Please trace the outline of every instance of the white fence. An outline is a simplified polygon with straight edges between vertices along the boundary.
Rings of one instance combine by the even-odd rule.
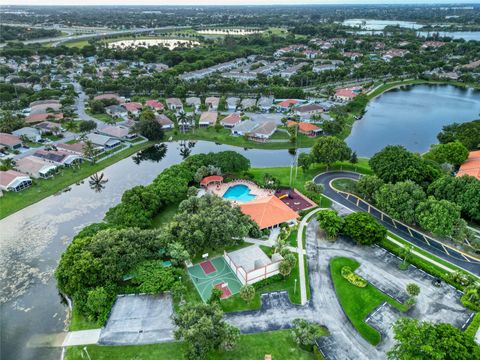
[[[273,262],[262,267],[257,269],[252,270],[248,272],[242,267],[235,264],[226,251],[224,251],[224,258],[232,270],[237,276],[243,285],[248,284],[252,284],[262,280],[270,277],[279,273],[279,269],[280,261]]]

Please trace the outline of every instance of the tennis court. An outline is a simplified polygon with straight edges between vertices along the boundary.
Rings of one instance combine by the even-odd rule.
[[[223,257],[217,257],[194,265],[188,268],[188,271],[192,281],[204,302],[207,302],[211,295],[212,290],[214,287],[222,290],[221,300],[227,298],[239,292],[242,284],[227,263]]]

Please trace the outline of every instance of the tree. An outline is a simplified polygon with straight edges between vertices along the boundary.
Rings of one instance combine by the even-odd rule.
[[[139,120],[142,121],[152,121],[156,119],[155,113],[150,109],[145,109],[140,113],[139,118]]]
[[[451,236],[454,232],[456,226],[458,226],[460,219],[460,207],[446,200],[437,200],[430,196],[429,198],[419,204],[415,210],[415,214],[417,222],[423,229],[437,235],[444,236]]]
[[[186,250],[193,255],[201,252],[206,248],[212,248],[230,246],[237,244],[242,239],[249,234],[252,227],[259,228],[247,215],[242,213],[238,207],[232,207],[230,203],[219,197],[208,194],[200,198],[191,197],[181,202],[177,213],[170,224],[166,226],[170,236],[183,244]]]
[[[352,164],[357,164],[358,162],[358,158],[356,153],[354,150],[354,153],[353,151],[349,160]]]
[[[401,181],[411,180],[418,184],[422,185],[431,181],[440,176],[440,170],[424,160],[418,155],[408,151],[402,146],[394,145],[390,145],[375,154],[368,162],[375,175],[387,183],[389,182],[394,183]]]
[[[228,350],[232,349],[236,342],[239,336],[239,330],[228,324],[223,320],[223,313],[220,307],[217,303],[210,304],[196,303],[194,304],[187,304],[179,309],[173,316],[173,321],[176,327],[175,336],[176,340],[183,340],[186,345],[186,351],[185,355],[186,359],[205,359],[209,353],[222,347],[223,349]]]
[[[243,286],[242,286],[240,290],[240,296],[244,301],[248,302],[252,301],[255,296],[255,290],[254,286],[247,284]]]
[[[338,215],[335,210],[323,210],[318,213],[317,219],[321,228],[324,230],[328,239],[335,239],[338,235],[343,227],[344,223],[344,219]]]
[[[478,148],[480,143],[480,120],[473,121],[460,124],[456,123],[451,124],[443,127],[442,131],[437,135],[437,137],[440,143],[445,144],[453,142],[457,140],[461,142],[466,148],[470,150],[474,150]]]
[[[87,292],[87,298],[85,306],[86,314],[91,321],[98,321],[101,325],[107,320],[110,309],[113,302],[113,298],[112,294],[107,292],[104,287],[97,287]]]
[[[210,299],[209,297],[208,302],[209,304],[218,303],[219,305],[221,297],[223,293],[221,289],[214,287],[211,292]]]
[[[333,162],[340,161],[349,160],[351,154],[351,150],[344,141],[332,136],[325,136],[319,138],[313,147],[311,151],[312,156],[314,160],[318,163],[326,163],[328,168]]]
[[[279,267],[279,271],[281,275],[285,277],[289,276],[292,270],[292,266],[291,266],[290,262],[284,259],[280,264]]]
[[[452,142],[444,144],[438,144],[432,145],[431,150],[424,156],[427,158],[437,162],[437,163],[442,164],[446,163],[458,166],[464,162],[468,157],[469,151],[459,140]]]
[[[442,323],[436,324],[425,322],[421,322],[415,319],[407,318],[401,318],[393,325],[394,337],[396,342],[392,349],[387,354],[389,360],[417,359],[422,360],[436,359],[441,360],[454,359],[471,360],[480,358],[480,347],[477,345],[472,337],[451,325]]]
[[[25,121],[23,118],[16,116],[10,111],[2,111],[0,114],[0,132],[5,133],[11,133],[11,132],[23,127],[25,125]]]
[[[374,195],[384,184],[383,180],[375,176],[367,175],[363,175],[360,179],[355,185],[355,189],[358,194],[365,200],[370,202],[374,202]]]
[[[459,205],[464,216],[480,223],[480,182],[473,176],[464,175],[459,177],[448,176],[444,176],[431,183],[428,189],[428,193],[438,199],[444,199]]]
[[[425,200],[426,196],[421,186],[418,185],[412,181],[409,180],[404,182],[398,182],[394,184],[384,184],[374,195],[376,205],[394,218],[410,224],[415,224],[415,210],[419,203]]]
[[[139,133],[149,139],[149,140],[156,141],[162,140],[164,136],[164,132],[161,124],[154,119],[153,120],[149,119],[144,119],[146,120],[141,120],[134,125],[133,130]]]
[[[413,283],[410,283],[406,285],[406,290],[408,295],[414,297],[418,296],[420,293],[420,288],[417,284]]]
[[[98,149],[97,148],[93,143],[92,141],[87,139],[88,140],[84,140],[82,148],[83,154],[86,158],[88,158],[92,160],[92,163],[95,163],[95,158],[98,153]]]
[[[295,342],[299,345],[304,347],[308,347],[314,345],[316,339],[325,334],[322,327],[316,323],[310,322],[304,319],[298,318],[293,321],[292,336]]]
[[[302,169],[304,173],[305,172],[310,168],[314,161],[312,160],[314,160],[311,155],[312,154],[306,153],[300,153],[298,157],[298,167],[299,165]]]
[[[98,100],[91,100],[89,103],[89,105],[90,109],[93,114],[100,114],[105,112],[104,105],[102,101]]]
[[[290,265],[292,269],[293,269],[296,264],[297,260],[296,256],[293,253],[289,252],[283,256],[285,261],[287,261]]]
[[[362,212],[357,212],[347,215],[345,218],[345,222],[343,228],[343,233],[353,239],[357,243],[363,245],[369,245],[377,243],[381,241],[385,238],[387,232],[386,228],[378,223],[372,215]]]
[[[85,133],[89,132],[97,128],[97,124],[95,121],[91,120],[83,120],[85,121],[80,121],[79,127],[79,131]]]

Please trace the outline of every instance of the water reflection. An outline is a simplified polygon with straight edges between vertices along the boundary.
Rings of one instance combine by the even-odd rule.
[[[104,176],[104,172],[99,175],[100,174],[96,173],[95,174],[91,176],[89,182],[90,188],[96,192],[100,192],[105,188],[105,184],[109,181]]]
[[[165,157],[167,150],[167,145],[163,144],[156,144],[149,147],[143,150],[132,156],[132,160],[133,160],[135,164],[139,165],[143,161],[149,161],[158,163]]]

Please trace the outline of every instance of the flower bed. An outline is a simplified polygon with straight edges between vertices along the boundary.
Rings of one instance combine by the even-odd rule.
[[[350,267],[346,266],[345,266],[341,268],[341,273],[342,277],[346,279],[348,282],[357,287],[362,288],[366,287],[368,283],[366,280],[354,273]]]

